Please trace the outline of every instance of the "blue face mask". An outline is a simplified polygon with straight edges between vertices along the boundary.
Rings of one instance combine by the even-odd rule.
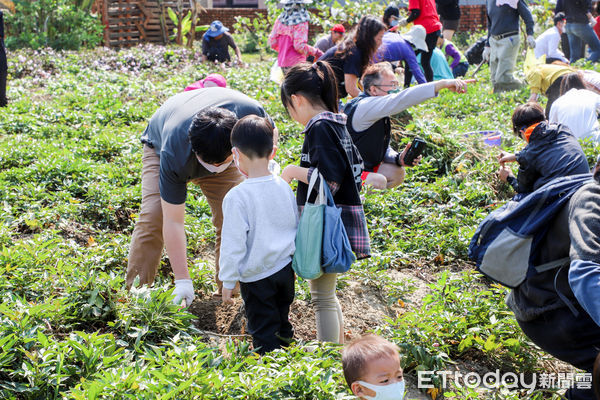
[[[402,90],[399,88],[395,88],[397,89],[388,90],[387,93],[388,94],[395,94],[400,92]]]
[[[398,25],[398,20],[396,19],[392,19],[390,22],[390,26],[393,27],[394,27]]]
[[[404,397],[405,385],[405,381],[403,380],[389,385],[377,385],[371,384],[361,381],[356,381],[361,385],[375,392],[377,394],[373,397],[369,396],[365,396],[366,398],[374,400],[402,400]]]

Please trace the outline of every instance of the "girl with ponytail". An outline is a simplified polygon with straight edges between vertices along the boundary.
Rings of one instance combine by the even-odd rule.
[[[381,45],[383,36],[387,28],[381,20],[371,16],[364,16],[352,30],[344,41],[340,44],[328,50],[319,60],[329,62],[336,76],[338,87],[338,95],[340,99],[345,97],[349,94],[353,97],[357,97],[360,93],[357,84],[364,71],[371,61],[377,50]]]
[[[285,76],[281,89],[281,99],[289,114],[293,119],[305,126],[304,133],[305,137],[301,153],[300,166],[289,165],[283,170],[282,178],[289,183],[294,179],[298,180],[297,203],[301,210],[310,195],[311,202],[317,194],[307,193],[309,179],[315,169],[323,176],[331,191],[336,205],[342,209],[341,216],[353,250],[358,260],[370,256],[370,247],[364,212],[359,194],[363,165],[362,160],[347,131],[345,114],[338,113],[337,85],[334,73],[327,62],[319,61],[314,64],[304,63],[292,67]],[[342,343],[344,338],[343,315],[335,293],[337,274],[324,273],[320,278],[310,281],[310,288],[315,310],[318,340],[338,343]]]

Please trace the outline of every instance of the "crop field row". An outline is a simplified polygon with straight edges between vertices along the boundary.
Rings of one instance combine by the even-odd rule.
[[[200,308],[183,310],[171,303],[172,278],[166,255],[154,286],[127,291],[124,282],[129,242],[141,200],[141,134],[150,116],[168,98],[212,70],[194,60],[187,49],[149,45],[118,52],[106,49],[66,52],[20,50],[9,54],[9,107],[0,111],[0,399],[351,399],[342,379],[339,346],[311,342],[313,321],[300,306],[311,301],[306,282],[297,281],[298,308],[292,317],[297,325],[297,342],[289,349],[259,357],[252,353],[242,325],[228,336],[198,324],[208,311],[200,307],[214,288],[212,258],[215,234],[210,219],[210,208],[199,190],[191,187],[186,209],[186,229],[191,273]],[[359,262],[339,282],[339,290],[349,298],[372,299],[386,311],[375,323],[361,321],[361,302],[348,309],[347,325],[354,327],[349,336],[357,335],[367,326],[397,343],[402,348],[402,362],[413,396],[423,396],[416,389],[416,370],[477,369],[525,372],[565,371],[566,367],[539,350],[525,337],[503,300],[507,290],[476,275],[467,258],[467,245],[480,220],[511,195],[510,187],[496,179],[498,149],[485,146],[477,136],[464,136],[467,132],[499,129],[503,134],[503,147],[510,151],[523,146],[508,127],[513,108],[527,99],[528,89],[493,96],[484,67],[477,77],[482,78],[463,95],[446,92],[395,117],[393,146],[402,147],[418,134],[430,143],[420,165],[408,172],[404,185],[392,191],[366,191],[365,209],[374,252],[373,258]],[[255,61],[248,68],[224,72],[231,87],[259,100],[280,129],[280,147],[276,159],[282,167],[299,161],[302,128],[287,115],[280,102],[277,85],[268,79],[271,62]],[[523,392],[501,389],[480,394],[468,388],[442,387],[439,378],[427,395],[432,397],[519,399]],[[585,142],[584,148],[591,164],[600,147]],[[530,398],[546,398],[551,395],[540,390]]]

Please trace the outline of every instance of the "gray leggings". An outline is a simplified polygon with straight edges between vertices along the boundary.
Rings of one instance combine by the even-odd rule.
[[[340,305],[336,296],[336,286],[337,274],[333,273],[331,274],[323,274],[320,278],[310,281],[310,291],[315,310],[317,333],[317,339],[321,341],[337,343],[343,343],[344,337],[343,315]]]

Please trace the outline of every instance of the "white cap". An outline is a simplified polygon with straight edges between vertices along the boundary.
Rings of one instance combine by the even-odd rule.
[[[401,35],[404,39],[412,44],[418,49],[427,52],[428,48],[425,41],[426,35],[426,31],[424,27],[420,25],[413,25],[413,26],[408,33]]]

